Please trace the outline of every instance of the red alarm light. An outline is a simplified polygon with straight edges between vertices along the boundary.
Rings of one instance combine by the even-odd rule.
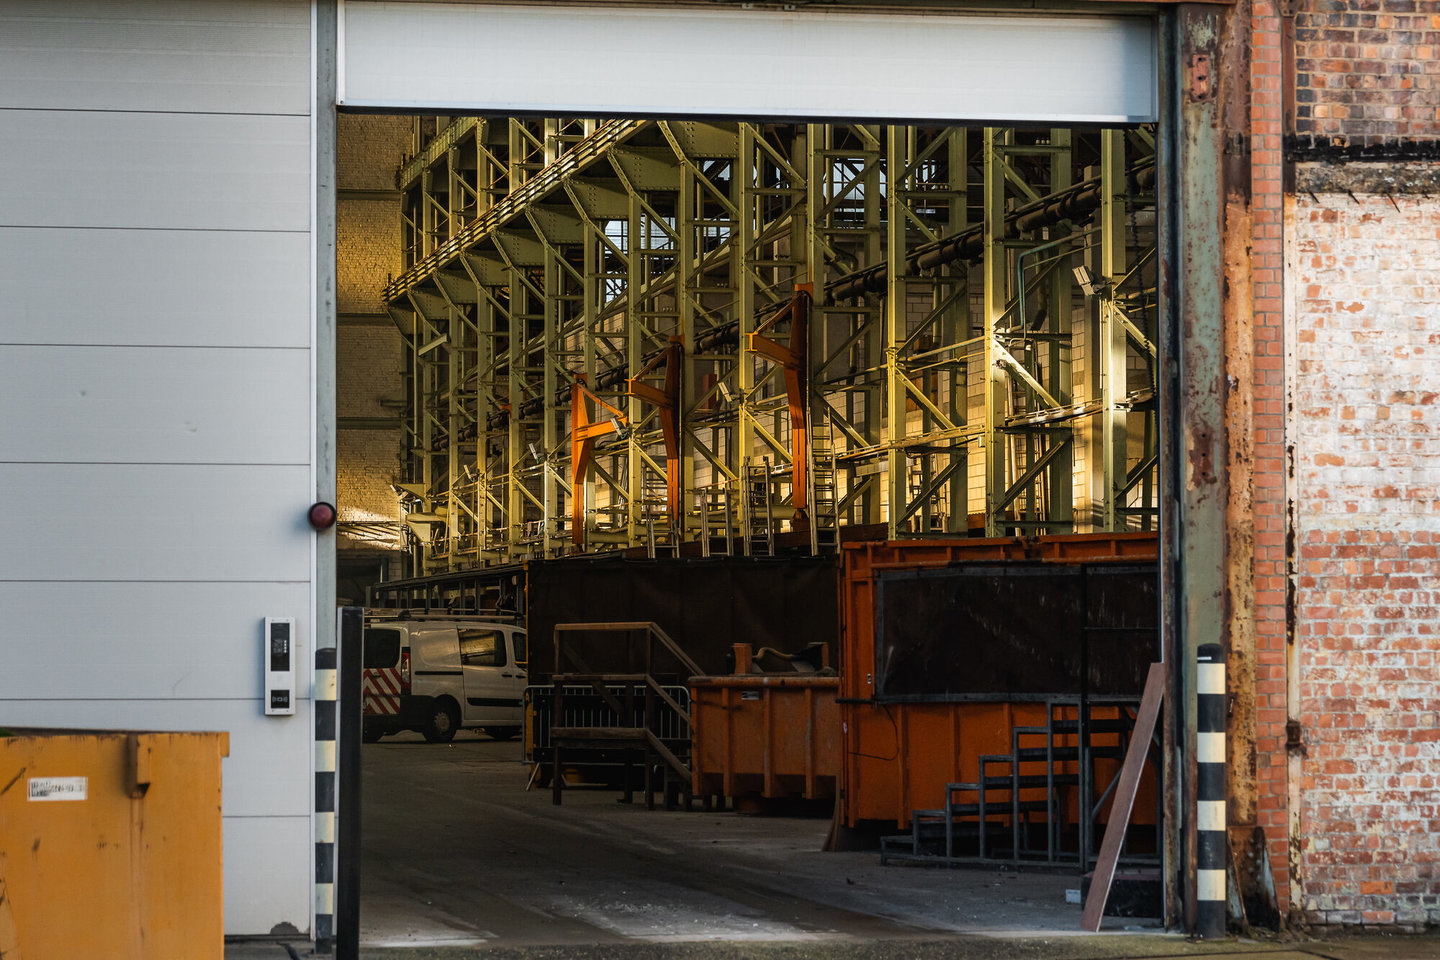
[[[335,524],[337,517],[336,508],[331,504],[322,501],[314,504],[309,508],[308,519],[311,526],[319,532],[330,528]]]

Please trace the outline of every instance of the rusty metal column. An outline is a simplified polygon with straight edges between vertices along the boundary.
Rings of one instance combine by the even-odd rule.
[[[1224,127],[1212,66],[1225,41],[1226,12],[1207,5],[1185,3],[1164,18],[1165,147],[1160,158],[1172,189],[1164,192],[1165,263],[1163,267],[1165,338],[1173,362],[1162,382],[1165,440],[1170,463],[1164,473],[1166,506],[1161,541],[1166,547],[1162,613],[1166,620],[1165,655],[1171,666],[1171,710],[1167,718],[1167,818],[1172,825],[1166,837],[1167,920],[1195,929],[1197,884],[1197,658],[1201,647],[1214,643],[1226,647],[1229,597],[1226,577],[1227,483],[1223,468],[1228,458],[1223,403],[1228,390],[1225,374],[1224,192]]]

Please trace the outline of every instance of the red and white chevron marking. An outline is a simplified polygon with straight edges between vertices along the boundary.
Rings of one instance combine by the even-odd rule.
[[[362,689],[365,715],[395,716],[400,712],[401,677],[399,668],[370,668],[363,671]]]

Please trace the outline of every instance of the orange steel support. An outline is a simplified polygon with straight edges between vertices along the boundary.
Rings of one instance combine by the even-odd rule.
[[[791,525],[796,529],[808,529],[808,369],[809,339],[808,322],[812,291],[812,284],[796,284],[796,294],[787,305],[764,321],[749,337],[749,350],[781,366],[786,392],[791,425],[792,479],[792,503],[795,510],[795,518]],[[787,317],[790,322],[789,342],[785,345],[762,334]]]
[[[876,573],[886,570],[942,567],[957,561],[1007,561],[1092,562],[1102,560],[1154,560],[1158,553],[1155,533],[1103,533],[1049,537],[847,543],[842,545],[840,700],[843,759],[836,821],[851,828],[863,821],[888,821],[903,829],[909,826],[912,810],[942,807],[946,782],[975,782],[980,754],[1008,754],[1013,725],[1044,725],[1045,705],[1030,702],[884,703],[874,702]]]
[[[224,951],[222,885],[221,759],[229,754],[228,733],[93,732],[11,729],[0,744],[0,956],[22,958],[222,958]]]
[[[672,337],[668,348],[660,353],[636,375],[627,379],[627,393],[658,408],[666,454],[667,510],[672,530],[678,538],[683,528],[683,507],[680,447],[680,381],[684,341],[679,337]],[[641,379],[651,374],[660,364],[664,365],[664,387],[659,389]]]
[[[626,423],[624,415],[587,389],[584,376],[579,375],[571,387],[572,434],[571,439],[571,468],[572,542],[583,549],[585,541],[585,518],[584,487],[593,454],[595,441],[602,436],[617,432],[619,425]],[[596,422],[591,420],[588,401],[592,399],[613,414],[614,418]]]

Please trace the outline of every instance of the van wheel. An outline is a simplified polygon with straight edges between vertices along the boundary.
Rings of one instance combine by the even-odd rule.
[[[516,737],[519,733],[519,728],[512,726],[500,726],[496,727],[483,727],[482,731],[495,740],[500,741],[507,741]]]
[[[441,700],[434,703],[425,727],[422,732],[426,741],[431,743],[448,742],[453,740],[460,723],[459,712],[450,700]]]

